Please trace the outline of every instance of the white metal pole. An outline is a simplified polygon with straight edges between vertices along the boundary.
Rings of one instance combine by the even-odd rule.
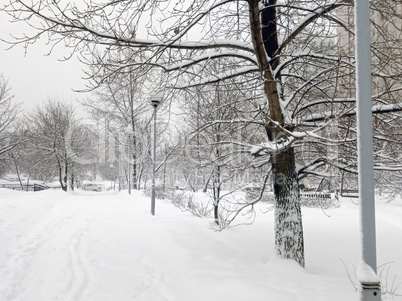
[[[118,188],[120,193],[121,189],[121,153],[119,150],[118,155],[118,180],[119,184]],[[119,147],[120,149],[121,142],[119,142]]]
[[[129,134],[128,137],[128,170],[128,193],[131,194],[131,161],[131,134]]]
[[[355,0],[355,22],[356,66],[356,98],[357,108],[358,160],[359,184],[360,206],[360,216],[362,236],[362,261],[358,269],[358,276],[362,286],[361,291],[361,300],[381,300],[380,283],[376,274],[377,270],[376,247],[375,206],[374,190],[373,147],[372,113],[371,74],[371,60],[370,41],[371,37],[370,20],[369,0]]]
[[[155,181],[156,173],[155,169],[156,159],[156,119],[157,105],[154,105],[153,118],[153,141],[152,160],[152,177],[151,196],[151,214],[155,216]]]

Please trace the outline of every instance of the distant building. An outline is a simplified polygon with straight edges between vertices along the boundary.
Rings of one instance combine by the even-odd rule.
[[[375,4],[382,6],[376,9],[371,9],[372,35],[372,70],[373,74],[372,81],[372,90],[373,96],[380,100],[382,99],[393,102],[400,102],[402,83],[401,77],[402,71],[402,3],[396,1],[384,0]],[[347,26],[343,27],[339,25],[337,29],[338,33],[338,44],[341,53],[348,57],[352,65],[354,61],[354,6],[345,6],[337,11],[337,17]],[[354,82],[354,71],[345,69],[345,73],[349,80],[350,85],[347,89],[347,96],[351,97],[355,95]]]

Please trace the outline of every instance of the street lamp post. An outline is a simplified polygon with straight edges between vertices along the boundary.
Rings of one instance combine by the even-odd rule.
[[[119,151],[118,156],[118,189],[120,193],[121,190],[121,154]]]
[[[163,96],[162,93],[157,93],[159,94],[151,95],[151,104],[153,107],[153,131],[152,162],[152,175],[151,196],[151,214],[155,216],[155,184],[156,170],[155,166],[156,162],[156,124],[157,108],[161,101]]]
[[[358,163],[359,185],[360,207],[360,215],[362,238],[362,260],[358,268],[357,275],[361,284],[361,288],[360,301],[381,301],[381,293],[380,282],[377,275],[375,213],[374,184],[372,126],[371,71],[370,37],[371,39],[369,0],[357,0],[355,3],[355,17],[356,65],[356,90],[358,141]]]
[[[109,168],[110,166],[111,172],[111,180],[110,189],[116,190],[115,189],[116,176],[114,163],[110,163]]]
[[[134,133],[132,126],[129,124],[126,129],[126,133],[128,134],[128,148],[127,152],[128,166],[128,193],[131,194],[131,189],[132,183],[131,185],[132,180],[131,169],[131,137]]]

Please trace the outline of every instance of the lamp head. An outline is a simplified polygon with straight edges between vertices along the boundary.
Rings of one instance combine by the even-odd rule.
[[[153,95],[151,95],[151,105],[155,108],[159,105],[163,97],[163,93],[161,92],[158,93]]]
[[[151,104],[153,107],[157,107],[160,103],[160,100],[156,99],[151,99]]]

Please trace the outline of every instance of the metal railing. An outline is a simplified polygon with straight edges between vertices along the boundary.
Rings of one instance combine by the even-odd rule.
[[[51,187],[44,185],[36,184],[36,183],[34,184],[0,184],[0,188],[4,188],[9,189],[20,191],[35,191],[33,192],[40,191],[50,189]]]

